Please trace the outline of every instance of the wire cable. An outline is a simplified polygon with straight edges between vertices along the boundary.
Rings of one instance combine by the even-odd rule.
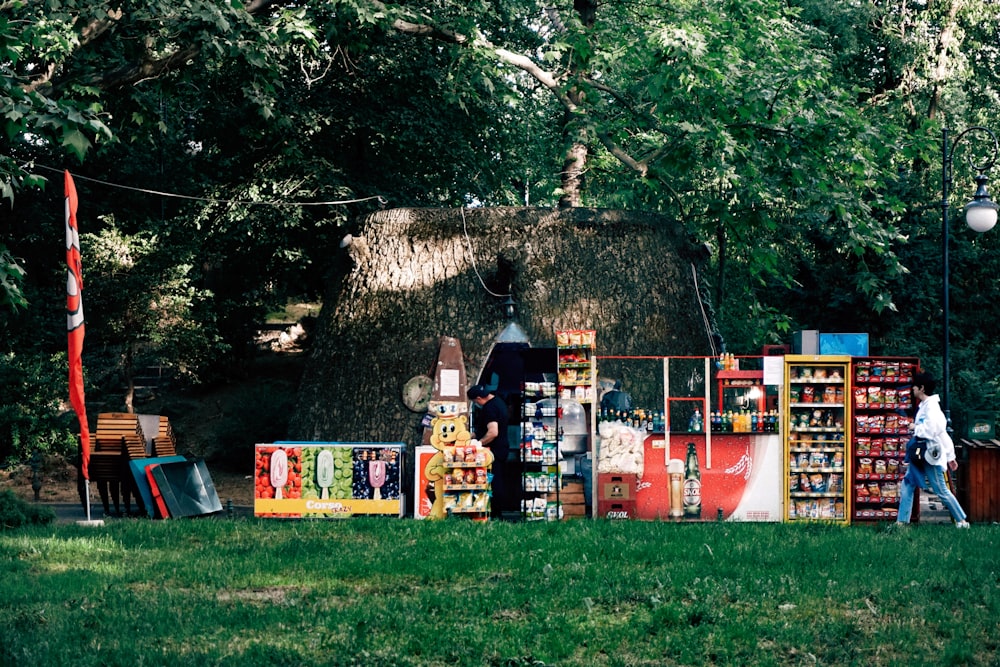
[[[492,291],[487,287],[478,269],[475,258],[475,254],[472,245],[471,239],[468,233],[465,214],[465,206],[460,208],[463,225],[463,234],[466,240],[467,248],[469,252],[471,263],[474,271],[480,283],[485,291],[492,296],[499,298],[512,296],[512,293],[504,294],[499,294]]]
[[[381,195],[376,195],[360,198],[344,200],[321,201],[317,202],[279,201],[275,200],[263,201],[224,199],[207,198],[160,191],[117,184],[102,180],[79,175],[74,172],[73,176],[76,181],[87,181],[109,187],[159,196],[216,204],[235,204],[252,206],[256,205],[275,206],[296,206],[300,207],[311,206],[329,206],[353,204],[372,200],[376,200],[383,206],[389,201]],[[35,163],[32,167],[61,174],[64,170],[58,169]]]
[[[691,263],[691,268],[695,291],[703,321],[708,337],[710,348],[712,352],[712,356],[718,356],[718,351],[715,345],[711,327],[701,294],[700,289],[697,272],[695,265]]]

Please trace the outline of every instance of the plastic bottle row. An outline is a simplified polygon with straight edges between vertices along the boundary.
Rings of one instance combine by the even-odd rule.
[[[776,410],[766,411],[755,411],[743,410],[741,411],[713,411],[710,417],[710,427],[712,432],[724,433],[728,432],[743,433],[769,433],[778,431],[778,422],[779,418]]]
[[[602,407],[598,413],[597,418],[598,424],[609,422],[618,422],[637,430],[663,432],[665,425],[664,412],[649,409],[637,408],[629,410],[616,410]]]

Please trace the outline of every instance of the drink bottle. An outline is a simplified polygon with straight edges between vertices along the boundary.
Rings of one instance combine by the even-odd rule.
[[[689,442],[687,451],[683,489],[684,516],[689,519],[701,517],[701,484],[699,464],[695,443]]]

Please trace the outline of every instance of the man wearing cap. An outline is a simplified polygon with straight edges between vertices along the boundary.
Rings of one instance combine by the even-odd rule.
[[[508,430],[508,408],[504,401],[495,395],[485,385],[477,384],[468,389],[467,396],[478,408],[473,415],[473,426],[475,438],[484,446],[489,448],[494,456],[492,485],[493,499],[491,512],[494,518],[499,518],[501,509],[507,505],[508,497],[506,466],[509,451]]]

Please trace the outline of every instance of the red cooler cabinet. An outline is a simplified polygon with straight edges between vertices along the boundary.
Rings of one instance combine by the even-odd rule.
[[[898,513],[902,479],[905,473],[904,457],[906,444],[911,436],[914,407],[911,389],[913,376],[919,365],[919,359],[911,357],[853,357],[852,362],[851,403],[853,416],[851,430],[853,461],[851,478],[852,488],[852,521],[895,521]]]

